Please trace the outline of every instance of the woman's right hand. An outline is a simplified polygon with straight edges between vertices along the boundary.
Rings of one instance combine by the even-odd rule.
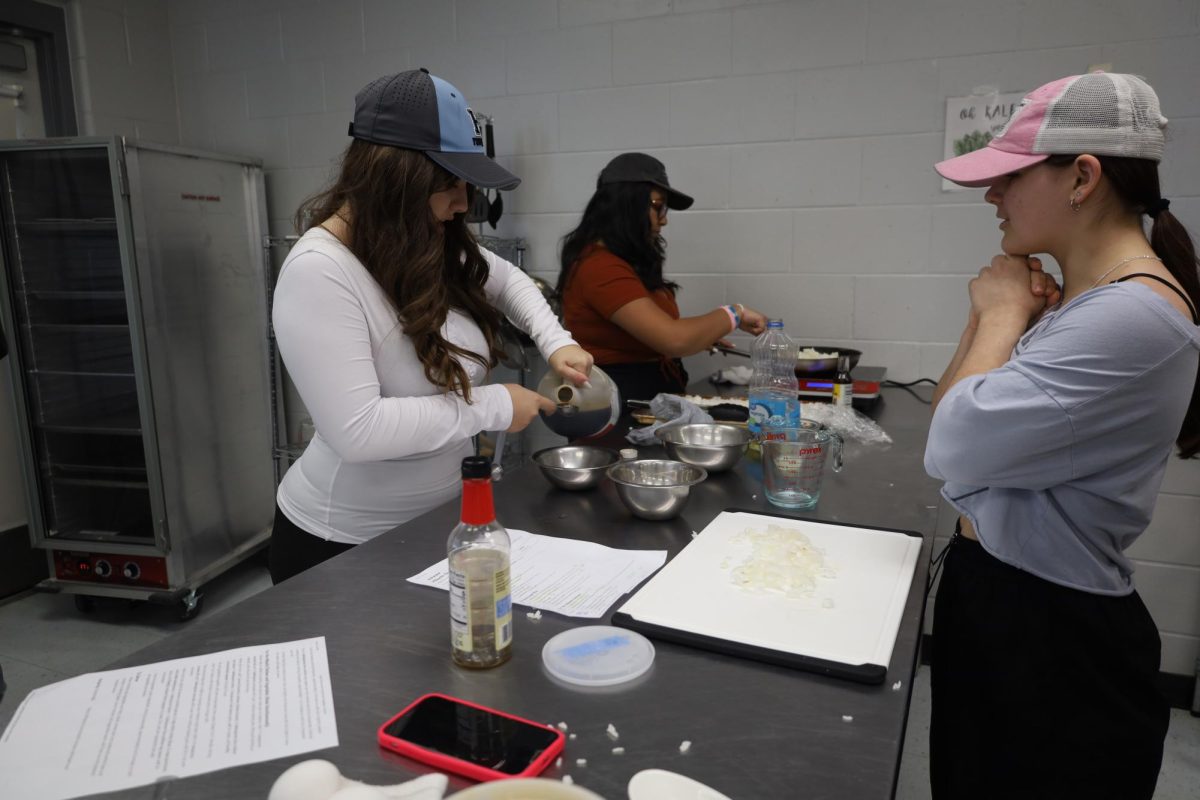
[[[517,432],[525,429],[538,415],[539,411],[543,411],[549,414],[556,410],[555,404],[550,400],[535,392],[516,384],[503,384],[510,395],[513,409],[512,421],[506,432]]]

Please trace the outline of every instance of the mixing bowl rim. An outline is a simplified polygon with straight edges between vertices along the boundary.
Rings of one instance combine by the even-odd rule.
[[[635,461],[623,461],[609,466],[606,471],[606,476],[616,484],[634,488],[667,489],[685,487],[689,488],[702,482],[708,477],[708,471],[703,467],[676,459],[639,459]],[[633,482],[614,476],[613,471],[620,467],[641,463],[663,463],[679,465],[690,470],[696,470],[699,474],[695,479],[671,484],[649,484]]]
[[[747,445],[752,440],[748,428],[727,422],[712,421],[714,422],[696,422],[662,427],[655,431],[655,437],[665,444],[669,443],[691,447],[701,447],[719,449]],[[682,441],[668,441],[664,433],[673,430],[679,430],[693,426],[698,427],[711,427],[718,426],[735,430],[744,435],[744,441],[729,444],[709,443],[701,443]]]
[[[545,469],[579,471],[586,471],[605,470],[620,463],[621,457],[617,451],[611,448],[593,445],[557,445],[540,449],[532,454],[529,458],[540,468]],[[546,464],[539,460],[539,456],[545,453],[568,448],[583,448],[609,454],[612,459],[609,463],[593,466],[568,466],[552,464]]]

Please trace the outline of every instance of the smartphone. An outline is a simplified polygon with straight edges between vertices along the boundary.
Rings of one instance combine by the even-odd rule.
[[[419,698],[380,727],[377,739],[382,747],[431,765],[440,770],[452,772],[480,781],[537,776],[563,751],[564,734],[556,728],[442,694],[432,693]]]

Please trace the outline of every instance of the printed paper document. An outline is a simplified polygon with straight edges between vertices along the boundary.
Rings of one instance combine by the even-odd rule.
[[[666,551],[620,550],[593,543],[536,534],[516,529],[508,529],[512,545],[511,556],[512,594],[514,603],[575,617],[599,618],[623,595],[634,588],[666,562]],[[413,583],[448,590],[448,560],[444,560],[407,580]]]
[[[36,689],[23,701],[0,739],[0,793],[8,800],[58,800],[150,784],[167,777],[183,777],[338,746],[338,741],[324,636],[295,642],[242,648],[141,666],[87,674]]]

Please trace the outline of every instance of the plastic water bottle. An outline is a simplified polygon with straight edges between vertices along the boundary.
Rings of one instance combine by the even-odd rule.
[[[799,384],[795,372],[797,353],[796,345],[786,333],[782,320],[769,320],[766,331],[754,341],[752,348],[752,364],[753,374],[749,389],[749,413],[748,426],[755,439],[760,441],[768,435],[769,429],[797,428],[800,420]]]

